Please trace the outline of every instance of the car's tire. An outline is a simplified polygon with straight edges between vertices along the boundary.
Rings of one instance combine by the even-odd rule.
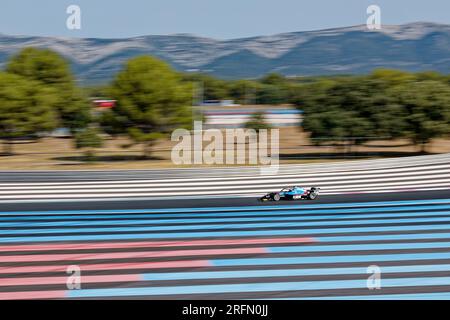
[[[318,195],[317,193],[313,192],[311,192],[308,196],[308,198],[309,200],[313,200],[317,199]]]
[[[272,200],[275,201],[279,201],[281,198],[279,194],[277,193],[272,195]]]
[[[319,190],[321,189],[314,187],[313,186],[310,190],[310,194],[309,192],[307,199],[309,200],[313,200],[317,199],[319,195]]]

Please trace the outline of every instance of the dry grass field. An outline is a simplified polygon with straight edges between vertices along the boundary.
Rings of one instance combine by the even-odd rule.
[[[82,150],[75,150],[71,139],[55,138],[47,138],[34,142],[20,142],[14,144],[14,156],[0,156],[0,170],[64,170],[69,169],[74,170],[97,169],[142,169],[174,167],[182,167],[173,164],[171,160],[171,147],[176,143],[169,141],[160,141],[154,148],[152,159],[142,159],[142,147],[137,145],[127,149],[121,147],[129,142],[124,138],[110,139],[106,140],[103,148],[96,149],[96,162],[85,161]],[[306,135],[297,128],[282,128],[280,132],[280,163],[284,164],[291,163],[311,163],[333,161],[347,161],[359,159],[408,156],[419,154],[418,147],[412,145],[407,141],[372,141],[360,146],[354,146],[350,151],[334,146],[313,146]],[[427,148],[427,153],[445,153],[450,152],[450,140],[436,139]]]

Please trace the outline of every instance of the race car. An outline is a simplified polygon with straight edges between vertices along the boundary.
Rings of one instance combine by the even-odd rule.
[[[270,201],[291,200],[301,200],[299,199],[315,200],[318,196],[321,188],[315,187],[301,187],[295,186],[293,187],[284,188],[279,192],[272,192],[265,195],[258,200],[263,201]]]

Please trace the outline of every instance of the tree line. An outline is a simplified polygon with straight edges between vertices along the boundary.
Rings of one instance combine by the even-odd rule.
[[[102,145],[101,132],[114,136],[125,135],[130,138],[129,146],[136,144],[142,145],[144,157],[149,157],[155,142],[168,136],[176,128],[190,128],[194,116],[191,106],[199,100],[199,89],[204,100],[232,99],[241,104],[292,104],[303,112],[304,119],[301,125],[316,144],[345,140],[350,144],[360,144],[372,137],[382,137],[386,139],[407,138],[423,150],[432,139],[450,134],[450,77],[433,72],[411,73],[392,70],[378,70],[369,75],[349,76],[305,77],[288,78],[278,74],[270,74],[260,79],[248,80],[222,80],[203,74],[185,74],[177,72],[164,62],[149,56],[142,56],[130,59],[109,85],[85,88],[79,85],[72,73],[68,62],[55,52],[45,49],[25,48],[10,59],[0,77],[0,137],[5,143],[4,154],[11,154],[12,140],[25,137],[37,139],[56,128],[68,128],[73,136],[75,147],[84,149],[97,148]],[[117,101],[115,108],[94,115],[89,99],[90,96],[103,96]],[[258,114],[249,121],[246,127],[265,128],[263,116]]]
[[[186,79],[203,83],[205,99],[233,99],[239,103],[248,104],[290,104],[296,106],[303,114],[302,129],[310,134],[311,141],[316,145],[333,142],[343,142],[347,145],[361,144],[373,139],[408,139],[424,152],[431,139],[450,136],[450,76],[432,72],[411,73],[396,70],[380,69],[368,75],[353,75],[310,77],[284,77],[278,74],[270,74],[258,80],[247,80],[227,81],[218,79],[205,75],[187,75]]]
[[[19,138],[26,137],[38,138],[40,133],[48,132],[58,127],[68,128],[72,132],[84,127],[90,122],[90,107],[82,92],[76,85],[68,64],[57,54],[48,50],[39,50],[27,47],[11,59],[7,65],[4,72],[0,72],[0,138],[9,141]],[[12,143],[4,143],[5,148],[4,153],[11,154]]]
[[[415,74],[392,70],[378,70],[369,75],[348,77],[339,79],[322,79],[310,84],[305,85],[292,97],[292,101],[299,109],[303,110],[304,120],[302,124],[304,130],[311,133],[311,137],[318,143],[340,140],[345,140],[351,144],[361,144],[374,137],[386,139],[408,139],[416,145],[420,146],[422,152],[426,151],[426,145],[433,139],[450,135],[450,85],[448,78],[439,74],[429,72]]]
[[[13,154],[12,146],[15,139],[23,138],[38,139],[57,128],[68,128],[74,139],[75,147],[87,150],[87,156],[92,159],[92,149],[100,147],[103,143],[101,133],[107,133],[113,136],[126,135],[131,141],[126,147],[136,144],[143,145],[143,156],[148,157],[156,140],[166,137],[176,128],[181,127],[189,128],[192,121],[192,84],[183,80],[181,75],[164,62],[149,56],[143,56],[132,59],[126,63],[123,69],[108,86],[100,88],[82,88],[78,86],[67,61],[55,52],[43,49],[26,48],[10,59],[4,71],[0,73],[0,137],[4,142],[4,155]],[[102,94],[117,100],[116,108],[97,114],[93,113],[89,97],[93,93]]]

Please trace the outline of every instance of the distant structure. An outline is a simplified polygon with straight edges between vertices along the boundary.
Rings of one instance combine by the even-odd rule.
[[[227,107],[240,106],[239,104],[235,104],[234,101],[235,100],[206,100],[201,103],[200,102],[200,106],[212,106],[223,107]]]
[[[266,122],[273,127],[291,127],[298,126],[303,120],[302,111],[296,109],[292,107],[268,106],[253,105],[253,106],[238,107],[236,108],[213,106],[204,106],[200,108],[205,120],[205,127],[210,128],[235,128],[244,127],[254,114],[259,112],[263,113]]]
[[[93,107],[100,110],[105,109],[109,109],[114,108],[116,104],[116,100],[95,99],[94,99],[92,101]]]

